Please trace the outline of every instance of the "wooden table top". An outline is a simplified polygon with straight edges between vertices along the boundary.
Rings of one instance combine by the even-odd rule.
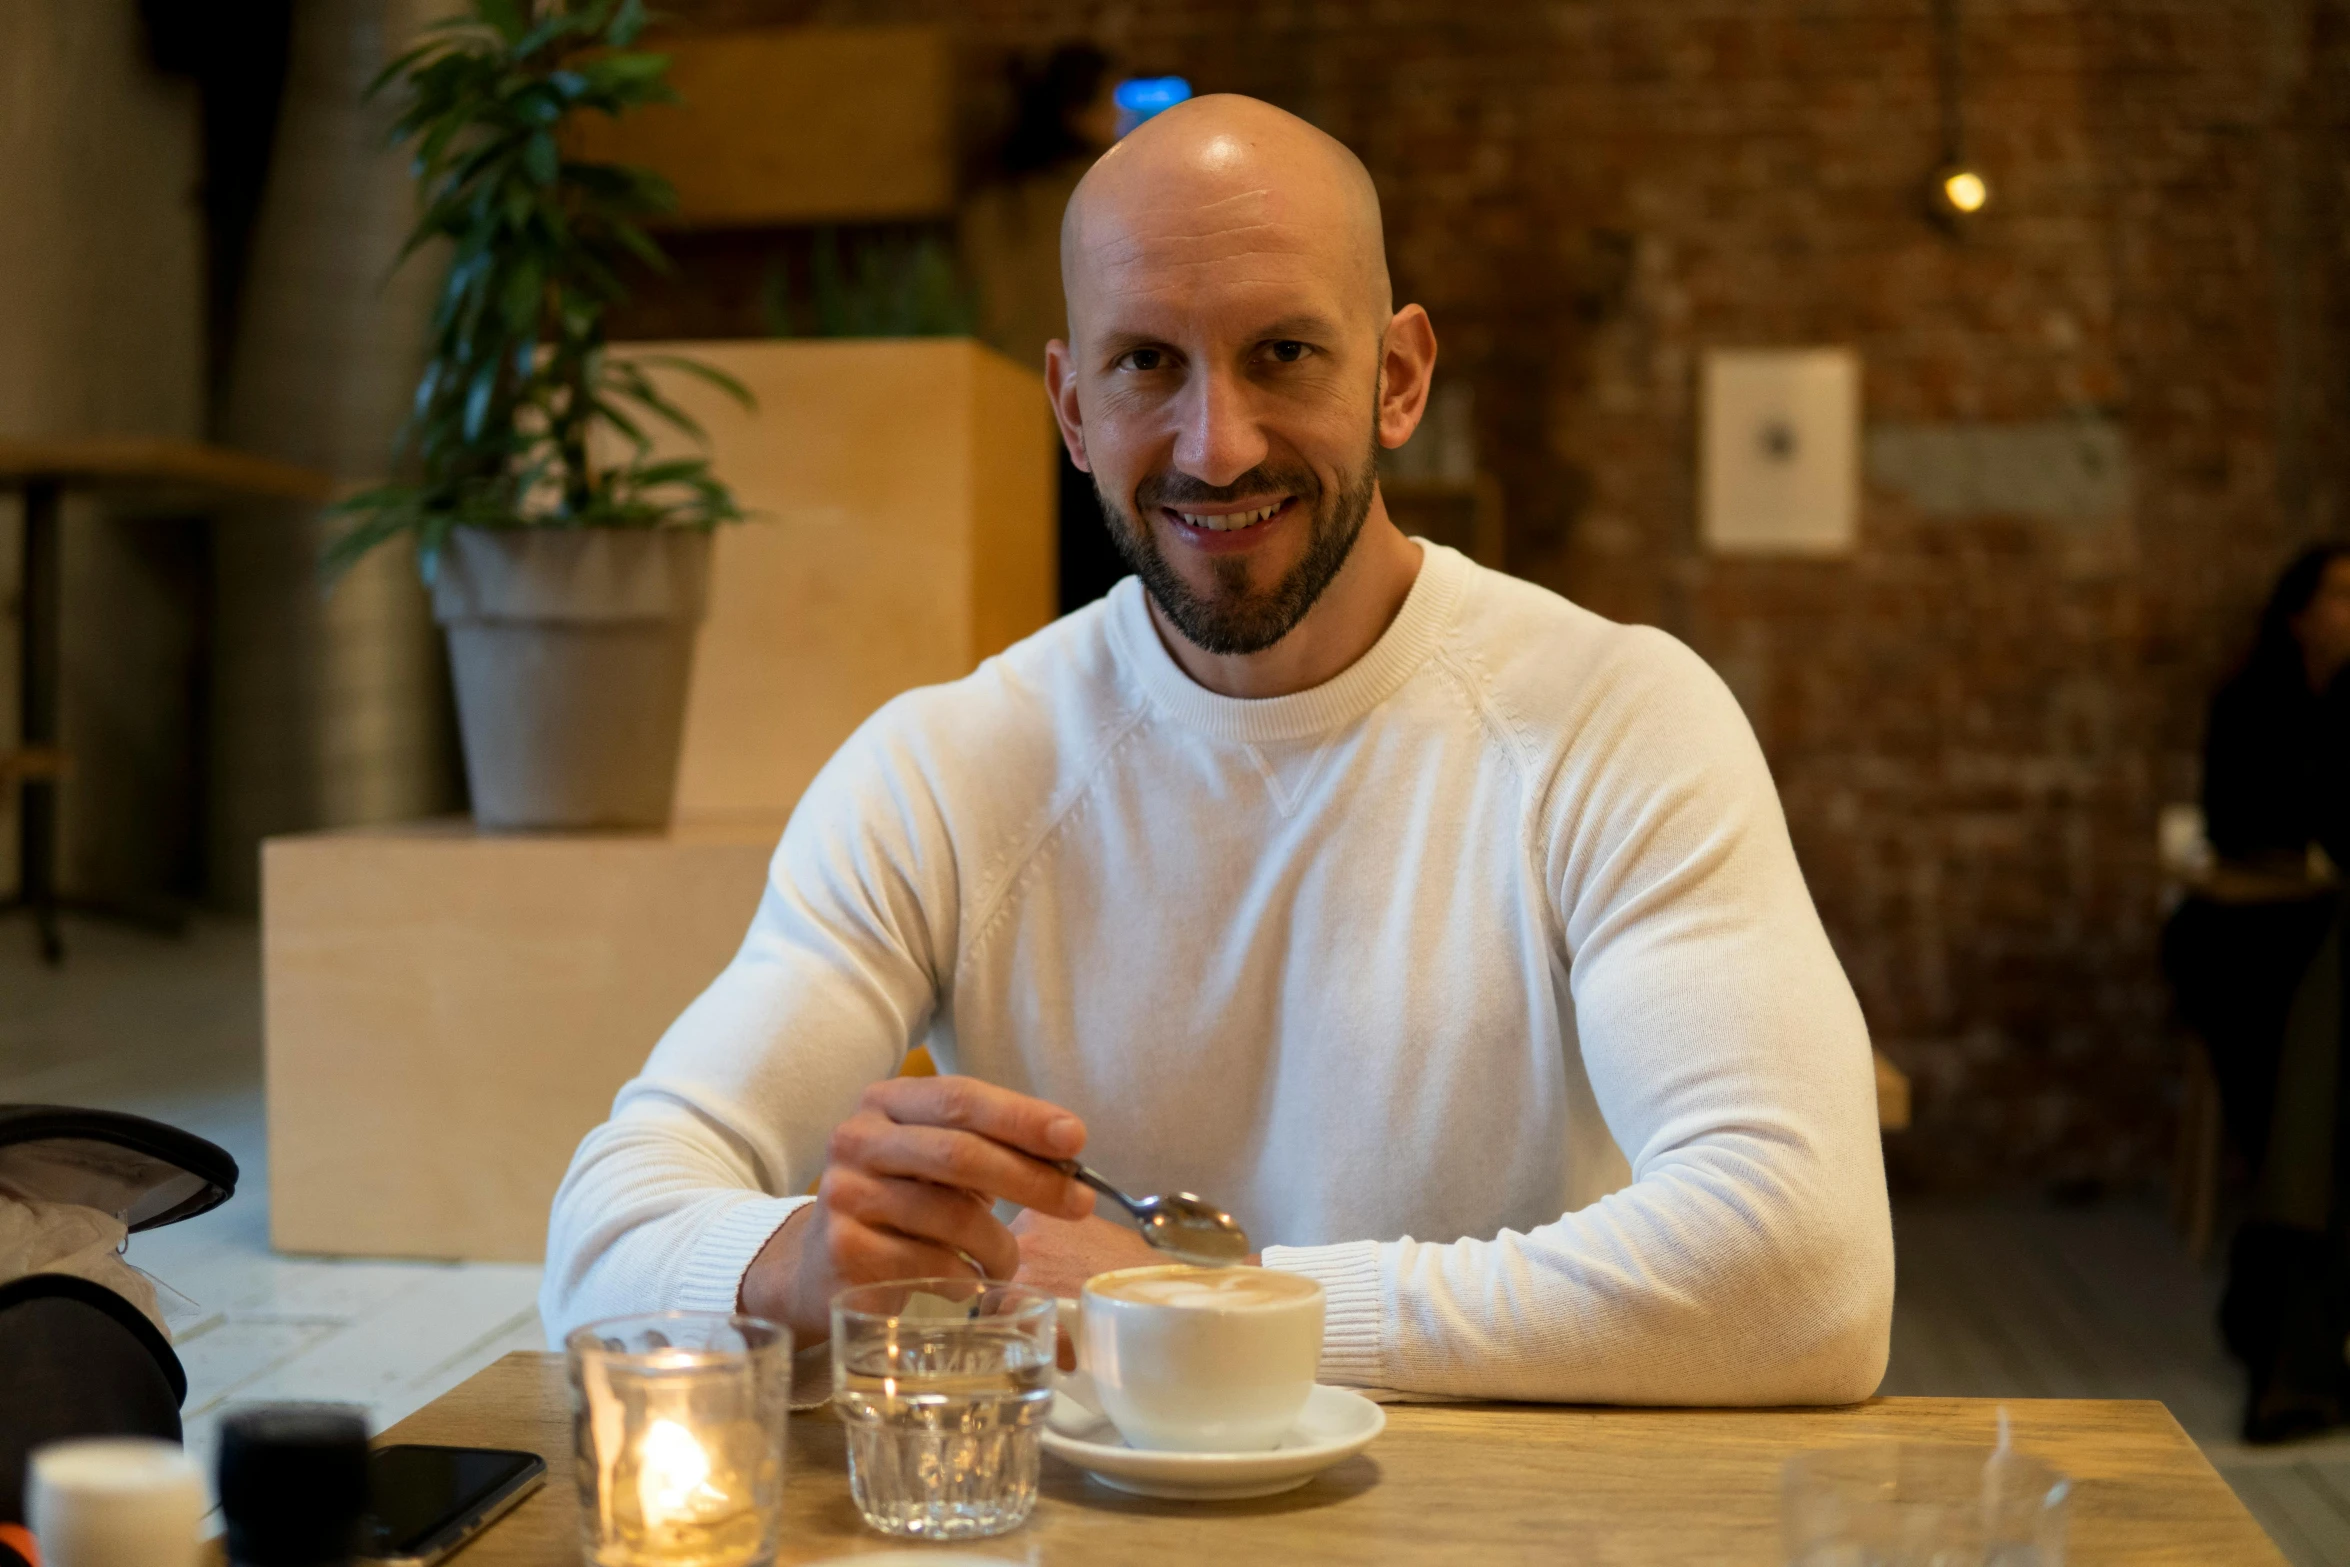
[[[131,437],[87,437],[40,440],[0,438],[0,488],[18,487],[31,480],[51,479],[77,488],[148,489],[256,496],[320,503],[331,498],[335,483],[326,475],[234,449],[183,439]]]
[[[1288,1495],[1244,1502],[1184,1503],[1130,1497],[1101,1488],[1048,1454],[1037,1511],[1021,1530],[965,1549],[1019,1563],[1435,1563],[1754,1564],[1779,1564],[1778,1470],[1792,1452],[1886,1438],[1985,1444],[1995,1439],[1996,1401],[1897,1397],[1832,1411],[1631,1410],[1507,1405],[1390,1405],[1387,1430],[1368,1450]],[[2284,1559],[2158,1401],[2020,1400],[2009,1402],[2016,1443],[2075,1478],[2069,1564],[2112,1564],[2281,1564]],[[385,1433],[383,1440],[530,1449],[548,1462],[547,1485],[458,1556],[460,1567],[570,1567],[581,1560],[567,1390],[561,1356],[513,1353]],[[791,1417],[782,1563],[810,1563],[906,1547],[863,1528],[847,1492],[843,1432],[827,1411]]]

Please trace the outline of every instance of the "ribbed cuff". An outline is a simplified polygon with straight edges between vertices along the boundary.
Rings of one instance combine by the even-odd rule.
[[[1379,1242],[1364,1241],[1316,1247],[1269,1247],[1263,1253],[1263,1266],[1311,1277],[1323,1285],[1326,1297],[1325,1331],[1318,1380],[1329,1385],[1364,1387],[1387,1386],[1383,1340],[1386,1306]]]
[[[791,1215],[815,1200],[810,1196],[782,1198],[747,1197],[727,1207],[699,1236],[684,1266],[672,1303],[679,1309],[725,1313],[738,1311],[742,1281],[747,1269],[772,1236]]]

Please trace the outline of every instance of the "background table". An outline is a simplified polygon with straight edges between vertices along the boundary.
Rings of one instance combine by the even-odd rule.
[[[1048,1455],[1038,1511],[1020,1532],[974,1545],[975,1553],[1021,1563],[1411,1563],[1778,1564],[1778,1469],[1797,1450],[1892,1438],[1988,1444],[1994,1438],[1997,1402],[1971,1399],[1883,1399],[1846,1409],[1793,1411],[1629,1410],[1506,1405],[1390,1407],[1388,1429],[1367,1451],[1287,1496],[1205,1505],[1133,1498],[1103,1489]],[[2019,1399],[2010,1403],[2017,1445],[2055,1463],[2076,1479],[2070,1561],[2077,1567],[2111,1564],[2282,1564],[2283,1558],[2159,1402]],[[460,1556],[463,1567],[570,1567],[580,1561],[567,1387],[560,1356],[512,1354],[388,1431],[383,1440],[513,1447],[538,1452],[548,1462],[548,1484]],[[843,1432],[826,1411],[792,1417],[782,1563],[809,1563],[903,1547],[863,1529],[847,1492]]]
[[[246,453],[179,439],[93,437],[34,441],[0,438],[0,491],[19,489],[23,497],[20,597],[20,743],[11,768],[21,787],[19,881],[15,895],[0,905],[0,912],[28,911],[36,925],[44,960],[54,965],[64,957],[56,913],[68,904],[56,887],[56,789],[66,765],[59,743],[62,700],[62,501],[68,491],[131,492],[158,506],[184,505],[196,510],[229,498],[254,497],[320,504],[334,488],[326,476]]]

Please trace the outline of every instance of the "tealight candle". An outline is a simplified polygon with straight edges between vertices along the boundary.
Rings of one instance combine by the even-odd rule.
[[[602,1567],[746,1567],[769,1561],[779,1546],[783,1443],[789,1396],[790,1334],[758,1318],[690,1313],[661,1313],[591,1324],[567,1340],[577,1435],[584,1543],[588,1561]]]

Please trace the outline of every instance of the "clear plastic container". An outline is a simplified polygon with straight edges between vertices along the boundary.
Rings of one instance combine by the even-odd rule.
[[[1783,1536],[1789,1567],[2063,1567],[2070,1480],[2045,1462],[2008,1448],[1876,1443],[1800,1454],[1787,1462],[1781,1478]]]

